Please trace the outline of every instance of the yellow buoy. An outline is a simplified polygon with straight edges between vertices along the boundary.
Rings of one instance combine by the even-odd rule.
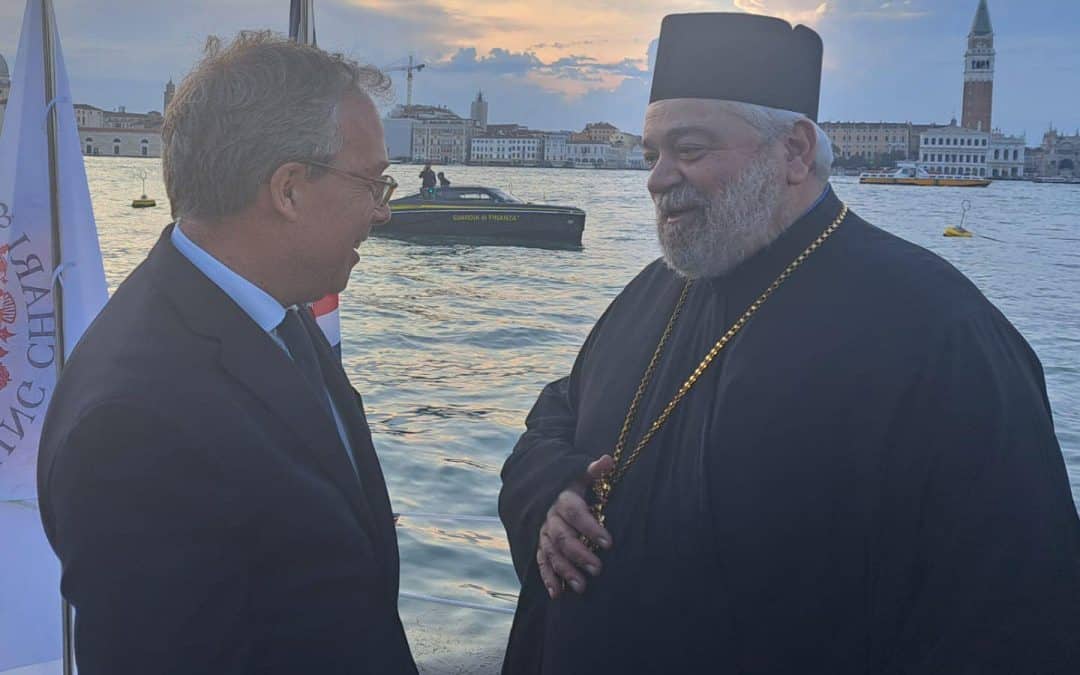
[[[945,228],[942,236],[951,237],[964,237],[969,238],[973,236],[972,232],[961,227],[954,226],[950,226]]]
[[[970,201],[965,199],[961,204],[962,213],[959,225],[953,226],[947,226],[943,232],[943,236],[948,237],[953,237],[972,238],[974,233],[964,228],[964,222],[968,211],[971,207]]]
[[[147,197],[146,190],[146,177],[147,173],[145,169],[138,171],[137,175],[142,179],[142,196],[132,201],[131,208],[147,208],[156,206],[156,200]]]

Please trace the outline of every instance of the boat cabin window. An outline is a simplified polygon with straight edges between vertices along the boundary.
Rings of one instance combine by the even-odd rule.
[[[445,195],[447,197],[453,199],[467,200],[472,201],[476,200],[487,201],[491,201],[495,198],[485,190],[460,190],[453,194]]]

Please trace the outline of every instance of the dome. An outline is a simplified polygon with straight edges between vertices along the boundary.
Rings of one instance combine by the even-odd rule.
[[[8,65],[2,54],[0,54],[0,80],[6,80],[10,79],[10,77]]]

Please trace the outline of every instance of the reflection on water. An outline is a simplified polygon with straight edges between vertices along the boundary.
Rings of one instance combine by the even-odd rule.
[[[344,364],[353,382],[362,393],[396,510],[496,516],[499,468],[522,429],[524,417],[543,384],[567,374],[583,337],[611,299],[657,252],[644,172],[447,167],[447,177],[459,184],[476,183],[505,188],[526,200],[580,206],[588,212],[582,250],[544,249],[370,239],[361,248],[362,258],[341,301]],[[860,186],[852,178],[833,181],[840,196],[867,220],[943,255],[973,280],[1025,335],[1043,361],[1058,434],[1068,464],[1074,495],[1080,495],[1080,260],[1080,186],[997,182],[985,189]],[[399,525],[403,590],[481,603],[511,604],[517,584],[501,527],[470,522],[459,525],[404,517]],[[89,158],[87,167],[110,288],[114,288],[144,256],[170,218],[157,160]],[[402,600],[403,620],[425,672],[495,672],[509,626],[509,617]],[[943,238],[942,228],[958,222],[962,199],[972,200],[966,227],[999,240]],[[135,170],[148,169],[148,191],[163,206],[137,211],[128,206],[141,189]],[[411,187],[417,167],[393,166],[389,173]]]

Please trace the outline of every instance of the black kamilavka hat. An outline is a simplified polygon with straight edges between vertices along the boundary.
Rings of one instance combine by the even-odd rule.
[[[693,13],[668,15],[662,22],[653,77],[650,102],[678,98],[701,98],[737,101],[797,112],[817,122],[819,100],[823,47],[820,35],[803,25],[793,27],[783,19],[743,13]]]

